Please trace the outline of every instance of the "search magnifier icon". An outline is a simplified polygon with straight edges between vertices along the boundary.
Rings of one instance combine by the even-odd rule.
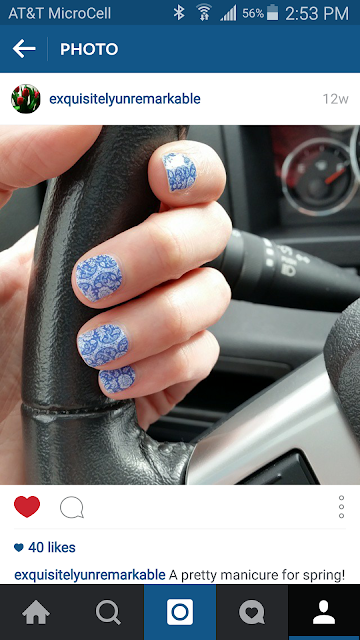
[[[116,603],[110,600],[102,600],[96,607],[96,615],[98,619],[102,622],[106,623],[115,621],[114,622],[118,625],[122,624],[121,623],[117,616],[119,612],[118,607]],[[113,608],[113,614],[111,617],[105,618],[101,615],[100,610],[103,605],[107,605],[107,604],[112,606]]]

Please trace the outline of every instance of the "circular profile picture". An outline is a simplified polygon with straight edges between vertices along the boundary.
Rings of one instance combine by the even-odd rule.
[[[21,84],[14,89],[12,93],[11,100],[12,105],[14,109],[20,113],[27,114],[32,113],[37,110],[40,105],[40,93],[37,88],[29,84]]]

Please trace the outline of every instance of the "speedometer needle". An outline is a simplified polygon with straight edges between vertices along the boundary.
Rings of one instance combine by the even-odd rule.
[[[325,184],[328,185],[332,184],[336,179],[345,173],[346,169],[345,165],[344,167],[331,175],[325,179]]]

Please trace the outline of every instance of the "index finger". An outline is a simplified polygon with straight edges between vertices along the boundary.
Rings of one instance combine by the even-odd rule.
[[[72,166],[90,147],[95,141],[101,130],[101,126],[67,125],[55,126],[51,125],[41,126],[24,125],[19,126],[0,126],[0,207],[6,203],[15,189],[28,187],[61,174]]]

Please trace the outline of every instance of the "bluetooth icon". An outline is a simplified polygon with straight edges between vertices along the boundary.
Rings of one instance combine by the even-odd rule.
[[[179,4],[178,3],[177,8],[174,8],[175,14],[174,12],[174,17],[177,17],[178,21],[182,19],[184,16],[184,7],[183,7]]]

